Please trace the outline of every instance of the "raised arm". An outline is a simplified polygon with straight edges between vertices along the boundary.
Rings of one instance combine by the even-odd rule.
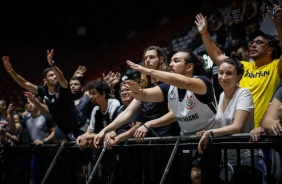
[[[2,59],[4,66],[6,70],[11,76],[17,84],[18,84],[23,88],[35,94],[38,94],[38,90],[37,86],[29,82],[21,76],[14,71],[10,62],[9,56],[3,56]]]
[[[227,58],[227,56],[223,55],[221,52],[220,48],[218,48],[212,39],[208,32],[208,22],[207,17],[205,17],[201,14],[197,14],[196,16],[196,20],[194,21],[197,26],[198,30],[202,37],[203,42],[207,53],[211,59],[218,67],[223,59]]]
[[[13,116],[14,108],[12,104],[9,104],[8,108],[7,109],[7,114],[8,114],[10,118],[8,118],[8,125],[13,133],[15,133],[21,130],[22,129],[22,125],[21,127],[20,123],[15,123]]]
[[[282,43],[282,8],[276,4],[274,4],[274,10],[276,14],[276,18],[272,17],[272,15],[270,11],[268,9],[268,13],[267,11],[269,17],[270,17],[274,24],[276,28],[278,35],[279,39],[279,43]],[[282,77],[282,56],[280,56],[279,63],[279,73],[281,79]],[[281,50],[281,46],[280,44],[280,48]]]
[[[67,88],[68,86],[68,82],[64,77],[62,71],[55,65],[55,61],[53,59],[54,51],[53,49],[51,50],[47,50],[47,59],[48,63],[54,72],[54,73],[56,76],[58,81],[63,88]]]
[[[46,104],[39,102],[33,94],[29,92],[24,92],[24,94],[35,106],[39,109],[41,113],[50,115],[49,109],[48,108]]]

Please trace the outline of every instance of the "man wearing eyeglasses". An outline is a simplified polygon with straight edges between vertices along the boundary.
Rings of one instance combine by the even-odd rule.
[[[261,125],[261,121],[266,111],[273,94],[277,86],[281,79],[282,73],[282,66],[281,49],[279,45],[278,40],[273,36],[265,33],[260,30],[256,30],[251,34],[250,49],[250,56],[254,62],[249,62],[241,61],[244,66],[245,71],[243,76],[238,86],[248,88],[251,92],[253,97],[254,103],[255,108],[254,115],[255,120],[254,127],[258,127]],[[196,16],[195,24],[196,24],[201,35],[206,50],[212,61],[218,66],[227,56],[222,54],[220,50],[216,45],[212,39],[208,32],[208,24],[207,17],[204,17],[201,13]],[[275,4],[274,6],[274,10],[276,13],[276,18],[272,17],[271,18],[277,30],[280,42],[282,43],[282,8]],[[268,12],[270,17],[272,15]]]

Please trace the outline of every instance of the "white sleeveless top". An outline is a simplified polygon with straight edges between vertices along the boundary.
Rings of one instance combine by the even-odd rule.
[[[207,130],[212,128],[216,128],[215,125],[216,125],[215,120],[215,114],[208,105],[203,103],[199,101],[193,93],[187,90],[184,99],[180,103],[179,99],[178,88],[174,86],[171,85],[169,89],[168,96],[168,102],[178,122],[181,129],[181,136],[186,136],[195,135],[197,131]]]

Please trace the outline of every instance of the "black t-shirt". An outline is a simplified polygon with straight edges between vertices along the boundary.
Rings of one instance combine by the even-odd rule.
[[[46,86],[38,86],[38,95],[42,97],[44,99],[47,106],[52,117],[61,131],[68,134],[74,131],[78,128],[78,124],[77,113],[75,105],[72,96],[70,88],[64,88],[59,85],[56,89],[56,93],[54,94],[49,94],[48,89]]]
[[[87,95],[85,95],[81,97],[77,102],[77,105],[75,102],[75,105],[78,115],[79,126],[84,125],[85,123],[89,124],[91,114],[93,107],[93,106],[91,102],[90,97]]]
[[[148,121],[159,118],[168,113],[168,103],[166,99],[165,101],[161,102],[142,102],[141,107],[136,118],[136,122],[140,122],[145,123]],[[173,123],[165,126],[157,127],[152,128],[152,131],[149,131],[146,137],[167,136],[179,136],[180,129],[178,123],[176,122]]]

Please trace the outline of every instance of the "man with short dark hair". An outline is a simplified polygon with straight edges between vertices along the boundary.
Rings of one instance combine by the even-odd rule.
[[[43,98],[45,103],[41,103],[35,100],[33,103],[38,106],[43,113],[49,113],[55,121],[60,130],[65,134],[72,134],[68,137],[75,137],[75,138],[81,134],[80,129],[81,125],[85,124],[86,119],[81,118],[79,113],[75,106],[69,83],[65,78],[62,72],[55,64],[54,59],[53,61],[54,50],[47,50],[47,60],[50,67],[45,69],[43,72],[43,80],[44,84],[43,86],[35,85],[27,81],[13,70],[10,60],[8,56],[3,56],[2,59],[6,70],[11,76],[20,86],[34,94],[39,96]]]

